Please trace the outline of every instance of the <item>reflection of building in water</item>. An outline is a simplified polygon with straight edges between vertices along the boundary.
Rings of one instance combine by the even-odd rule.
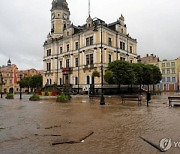
[[[0,67],[0,73],[2,73],[3,81],[4,85],[3,83],[2,91],[6,93],[19,92],[20,92],[20,90],[18,82],[20,79],[20,73],[22,76],[22,78],[30,76],[39,75],[37,74],[42,74],[42,71],[36,70],[37,69],[22,70],[18,70],[17,66],[15,64],[11,64],[11,60],[9,59],[6,66],[4,66]]]
[[[43,84],[56,84],[60,85],[65,84],[72,84],[74,88],[77,88],[79,84],[81,89],[83,86],[91,84],[93,80],[92,72],[96,70],[100,73],[101,61],[101,48],[102,50],[103,64],[105,69],[111,61],[118,60],[125,60],[133,63],[137,63],[137,43],[136,39],[131,38],[127,31],[124,17],[122,16],[116,21],[112,23],[108,24],[102,20],[97,18],[91,18],[90,13],[87,19],[85,24],[81,26],[76,26],[71,23],[70,18],[70,12],[67,4],[65,0],[55,0],[52,2],[51,17],[51,31],[47,37],[47,39],[44,44],[44,56],[43,60],[44,64],[44,69]],[[95,84],[97,85],[101,83],[101,77],[95,79]],[[101,47],[102,42],[102,48]]]

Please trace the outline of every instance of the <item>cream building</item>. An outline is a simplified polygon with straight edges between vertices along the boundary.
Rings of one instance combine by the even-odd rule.
[[[76,26],[71,23],[70,18],[70,12],[66,0],[53,0],[52,4],[51,13],[51,32],[48,34],[47,39],[44,43],[44,56],[43,58],[44,66],[43,85],[49,84],[47,85],[56,84],[60,85],[67,84],[72,84],[74,88],[83,88],[83,86],[88,85],[92,83],[92,72],[96,70],[96,71],[100,72],[101,64],[101,56],[103,63],[103,70],[105,71],[109,63],[115,60],[125,60],[133,63],[137,63],[137,40],[132,38],[127,32],[127,28],[124,17],[122,16],[116,21],[112,23],[108,24],[102,20],[97,18],[91,18],[90,13],[84,25],[80,26]],[[95,83],[97,87],[101,82],[101,78],[95,78]]]

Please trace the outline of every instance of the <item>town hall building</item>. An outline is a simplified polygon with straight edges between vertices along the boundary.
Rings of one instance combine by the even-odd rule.
[[[78,88],[82,89],[83,87],[92,83],[92,74],[95,70],[101,73],[101,68],[102,64],[104,73],[109,63],[116,60],[121,60],[128,61],[132,63],[137,63],[137,40],[133,38],[128,34],[127,29],[123,15],[120,15],[119,19],[112,23],[108,24],[104,21],[98,18],[92,18],[89,12],[88,17],[84,25],[78,26],[73,25],[70,19],[70,11],[66,0],[53,0],[52,4],[51,13],[51,30],[46,39],[44,43],[44,55],[43,60],[44,66],[43,85],[50,85],[55,84],[59,85],[68,84],[72,84],[73,88]],[[97,77],[93,80],[96,86],[101,86],[101,77]]]

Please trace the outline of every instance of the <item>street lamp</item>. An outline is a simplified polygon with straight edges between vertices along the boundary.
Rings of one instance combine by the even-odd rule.
[[[1,98],[3,98],[2,85],[3,87],[3,79],[2,72],[0,72],[1,85]]]
[[[20,101],[22,98],[22,91],[21,82],[20,85]],[[20,74],[20,81],[22,81],[22,74]]]
[[[103,78],[103,53],[102,40],[102,19],[101,22],[101,47],[100,45],[101,53],[101,94],[100,101],[100,105],[105,105],[104,92],[103,85],[104,87]]]

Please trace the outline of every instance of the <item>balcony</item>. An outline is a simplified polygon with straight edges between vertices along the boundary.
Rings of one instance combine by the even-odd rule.
[[[64,74],[71,74],[72,72],[72,68],[68,67],[66,68],[62,68],[63,75]]]
[[[94,67],[94,64],[88,64],[90,65],[85,65],[84,64],[83,69],[94,69],[95,65]]]

